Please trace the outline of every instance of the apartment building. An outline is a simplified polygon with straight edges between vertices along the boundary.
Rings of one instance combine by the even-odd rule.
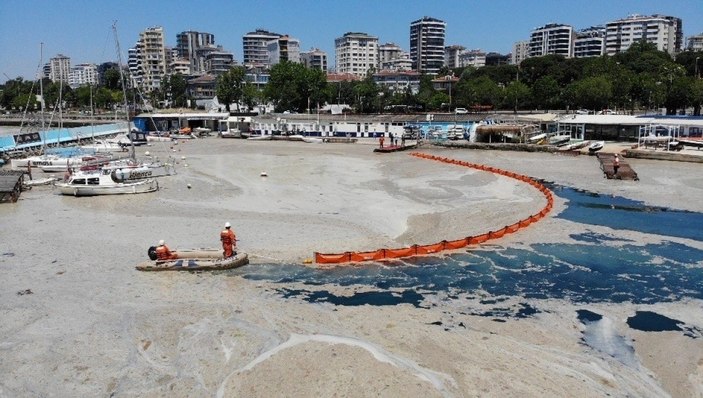
[[[378,46],[378,61],[377,70],[381,70],[384,69],[382,65],[386,62],[401,58],[406,54],[400,46],[394,43],[386,43]]]
[[[135,47],[128,50],[128,64],[133,83],[144,90],[149,91],[160,88],[161,83],[161,79],[168,71],[168,66],[171,62],[171,54],[166,48],[164,42],[164,32],[162,27],[151,27],[140,33],[139,39],[135,45]]]
[[[414,95],[419,92],[420,82],[420,73],[412,70],[400,71],[383,70],[374,74],[373,78],[376,84],[387,89],[392,93],[404,93],[409,91]]]
[[[49,77],[52,81],[57,82],[61,81],[65,84],[68,84],[69,80],[71,66],[71,62],[70,58],[62,54],[58,54],[57,56],[50,58],[48,63],[49,67]]]
[[[561,55],[568,58],[573,56],[574,29],[570,25],[560,24],[549,24],[535,29],[531,32],[528,57],[538,57],[552,54]]]
[[[376,68],[378,64],[378,38],[365,33],[355,32],[349,32],[340,37],[335,39],[335,50],[336,74],[344,74],[348,73],[361,78],[365,77],[368,71]]]
[[[703,33],[702,33],[698,35],[689,36],[687,39],[687,47],[686,45],[687,50],[694,51],[703,51]]]
[[[190,31],[184,31],[176,35],[176,57],[183,60],[187,60],[189,64],[189,69],[191,74],[198,75],[205,73],[203,55],[199,50],[206,48],[213,48],[215,44],[215,38],[213,34],[204,32]]]
[[[302,52],[300,55],[302,63],[308,68],[321,70],[324,72],[326,72],[328,68],[327,53],[319,49],[315,48],[307,52]]]
[[[85,63],[83,64],[78,64],[72,67],[71,68],[69,75],[68,83],[71,88],[77,88],[81,86],[88,85],[97,85],[98,81],[98,72],[96,64],[89,64]]]
[[[268,43],[279,38],[283,35],[262,29],[258,29],[243,36],[243,65],[270,65],[269,62]]]
[[[473,67],[478,68],[486,66],[486,52],[482,51],[479,49],[472,50],[464,51],[459,55],[458,62],[458,67]]]
[[[410,59],[409,53],[403,52],[401,56],[397,58],[392,59],[382,62],[380,70],[403,71],[407,71],[412,70],[412,62]]]
[[[268,42],[266,47],[268,55],[268,63],[270,66],[286,61],[296,63],[301,63],[300,52],[300,44],[299,40],[285,35]]]
[[[413,69],[421,73],[426,74],[436,75],[444,65],[444,54],[446,27],[446,22],[426,16],[410,23],[410,57],[412,61]]]
[[[576,32],[574,43],[574,57],[578,58],[589,57],[595,57],[603,55],[605,51],[605,42],[606,28],[603,26],[595,26]]]
[[[682,50],[683,42],[682,19],[658,14],[653,16],[631,15],[626,18],[606,23],[605,50],[606,55],[613,55],[627,50],[633,43],[644,40],[655,45],[658,50],[667,52],[673,56]]]
[[[460,63],[459,59],[460,55],[467,49],[463,46],[459,45],[454,45],[445,47],[444,56],[445,60],[444,63],[448,68],[452,69],[460,67]]]
[[[511,64],[518,65],[525,59],[529,56],[529,41],[525,40],[523,41],[519,41],[514,43],[512,47],[511,60]]]

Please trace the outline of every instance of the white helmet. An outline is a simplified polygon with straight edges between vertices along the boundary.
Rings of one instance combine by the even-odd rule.
[[[164,240],[160,240],[159,242],[159,246],[163,246],[165,243],[165,241]]]
[[[226,222],[225,224],[225,228],[230,228],[231,226],[230,222]]]

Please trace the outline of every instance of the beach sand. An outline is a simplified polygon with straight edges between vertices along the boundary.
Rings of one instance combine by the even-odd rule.
[[[18,203],[0,205],[0,266],[4,274],[0,281],[0,397],[29,396],[216,397],[308,397],[313,396],[382,397],[558,396],[567,397],[682,397],[703,396],[703,342],[674,332],[644,333],[628,328],[624,321],[637,310],[652,310],[703,329],[700,300],[649,305],[609,304],[577,305],[564,300],[539,300],[541,312],[531,317],[501,321],[469,314],[480,305],[480,293],[437,298],[423,306],[338,306],[281,297],[280,289],[326,290],[341,296],[372,289],[366,286],[317,286],[244,279],[248,268],[258,264],[289,263],[304,265],[316,252],[339,252],[432,243],[498,229],[539,211],[547,202],[538,190],[504,177],[413,157],[405,153],[375,154],[372,144],[315,144],[217,139],[213,137],[171,145],[158,144],[136,150],[176,161],[179,174],[159,180],[161,189],[153,194],[81,198],[59,196],[51,187],[36,187],[22,194]],[[426,146],[422,151],[493,166],[573,187],[640,200],[653,205],[703,212],[703,164],[628,159],[641,181],[606,180],[594,157],[494,151],[451,150]],[[163,238],[172,249],[219,247],[219,230],[229,220],[252,264],[224,273],[144,273],[133,268],[146,258],[147,248]],[[582,326],[574,312],[582,307],[605,315],[611,328],[633,346],[635,360],[629,364],[582,344]],[[505,246],[568,241],[568,235],[586,227],[554,217],[566,205],[556,197],[554,210],[543,220],[499,241]],[[657,238],[623,230],[616,232],[635,241]],[[515,297],[503,303],[506,308],[519,303]],[[614,232],[607,228],[590,226],[588,230]],[[703,242],[684,242],[703,249]]]

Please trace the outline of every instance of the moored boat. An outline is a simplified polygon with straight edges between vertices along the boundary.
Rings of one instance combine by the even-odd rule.
[[[126,180],[123,175],[107,170],[102,170],[101,172],[81,173],[81,172],[69,175],[66,181],[53,184],[58,188],[60,193],[64,195],[81,196],[114,195],[119,194],[133,194],[154,192],[159,188],[157,180],[151,178],[133,181]]]
[[[600,150],[604,147],[605,143],[604,141],[596,141],[592,143],[588,146],[589,153],[595,153]]]

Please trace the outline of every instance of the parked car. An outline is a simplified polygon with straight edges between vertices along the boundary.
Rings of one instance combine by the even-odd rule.
[[[591,114],[591,111],[587,109],[579,109],[574,112],[577,114],[586,115]]]
[[[468,114],[468,110],[465,108],[456,108],[455,110],[455,114]]]
[[[608,109],[603,109],[603,110],[598,112],[599,115],[615,115],[616,113],[615,111]]]

